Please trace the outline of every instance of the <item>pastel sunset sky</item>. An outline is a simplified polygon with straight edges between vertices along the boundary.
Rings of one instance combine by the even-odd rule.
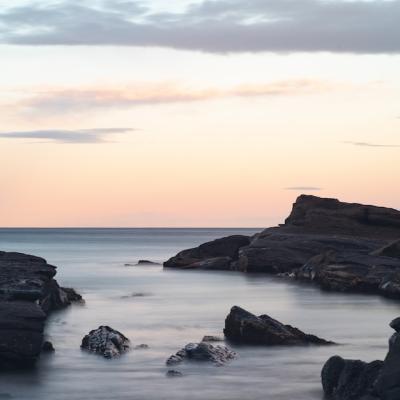
[[[300,193],[400,208],[400,0],[207,0],[203,1],[171,0],[0,0],[0,225],[5,227],[102,226],[134,227],[167,226],[233,226],[265,227],[282,222]]]

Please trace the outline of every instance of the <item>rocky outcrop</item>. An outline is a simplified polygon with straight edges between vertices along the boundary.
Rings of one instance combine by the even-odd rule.
[[[231,310],[225,321],[224,335],[232,342],[241,344],[274,346],[279,345],[306,345],[310,344],[319,345],[330,345],[334,343],[320,338],[314,335],[307,334],[296,328],[289,325],[285,325],[267,315],[262,315],[258,317],[239,307],[234,306]]]
[[[239,249],[250,244],[250,237],[239,235],[235,235],[208,242],[203,244],[198,247],[182,251],[164,263],[165,268],[199,269],[224,269],[229,270],[231,263],[238,259]]]
[[[33,366],[40,355],[44,338],[43,333],[46,316],[53,310],[68,306],[71,302],[81,297],[71,289],[62,289],[55,280],[56,267],[50,265],[42,258],[18,253],[0,252],[0,368],[4,369],[19,368],[28,368]]]
[[[109,359],[117,357],[129,350],[130,344],[129,339],[127,338],[121,333],[113,329],[108,326],[101,326],[96,329],[89,332],[89,334],[84,337],[82,341],[81,348],[88,351],[102,356]]]
[[[332,400],[396,400],[400,399],[400,317],[390,323],[390,326],[397,331],[389,340],[389,351],[384,361],[375,361],[368,363],[358,360],[345,360],[338,356],[331,357],[325,364],[321,373],[322,385],[325,395]]]
[[[190,343],[180,350],[175,354],[169,357],[166,363],[169,366],[176,365],[181,363],[186,360],[195,361],[210,362],[217,366],[221,366],[225,364],[235,358],[236,353],[229,349],[228,347],[219,345],[215,346],[207,342],[203,342],[199,343]]]
[[[234,270],[249,273],[269,273],[315,283],[325,290],[347,292],[374,293],[393,298],[400,298],[400,211],[381,207],[341,202],[335,199],[327,199],[302,195],[297,200],[293,206],[292,212],[283,225],[266,229],[250,238],[244,239],[242,243],[236,239],[233,247],[220,245],[230,243],[232,237],[215,240],[193,249],[183,251],[165,263],[166,267],[174,266],[185,269]],[[212,251],[216,246],[219,251]]]

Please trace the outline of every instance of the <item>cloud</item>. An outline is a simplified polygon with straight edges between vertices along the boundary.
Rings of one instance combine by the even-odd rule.
[[[32,0],[23,5],[6,8],[0,13],[0,43],[31,45],[113,45],[163,47],[219,53],[234,52],[317,52],[322,51],[356,53],[400,53],[400,23],[400,0],[354,0],[350,1],[342,0],[207,0],[188,5],[182,12],[156,12],[140,0],[85,0],[78,2],[72,0],[36,2]]]
[[[66,89],[53,89],[38,92],[12,105],[30,111],[51,112],[56,113],[75,112],[83,109],[88,110],[98,108],[118,108],[145,105],[182,103],[220,99],[234,97],[251,97],[274,96],[308,94],[324,92],[341,86],[337,84],[321,81],[304,79],[273,82],[260,84],[246,84],[229,88],[190,88],[171,83],[155,83],[127,85],[123,87],[116,87],[76,89],[72,88]]]
[[[105,143],[107,142],[106,138],[111,135],[133,131],[131,128],[97,128],[95,129],[67,130],[53,129],[55,130],[42,130],[24,131],[0,132],[0,138],[15,139],[33,139],[50,140],[51,142],[62,143]]]
[[[289,187],[285,188],[285,190],[296,191],[319,191],[323,190],[323,189],[319,187],[307,186],[297,186],[293,187]]]
[[[350,144],[356,146],[363,147],[382,148],[400,148],[400,145],[392,144],[381,144],[365,142],[360,142],[348,141],[344,143]]]

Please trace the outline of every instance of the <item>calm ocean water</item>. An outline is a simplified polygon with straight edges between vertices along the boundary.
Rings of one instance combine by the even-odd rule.
[[[0,397],[22,400],[114,400],[185,400],[189,399],[198,400],[305,400],[322,399],[319,375],[323,363],[335,352],[345,357],[369,360],[384,357],[391,332],[388,324],[391,319],[400,315],[400,303],[371,296],[347,295],[324,293],[309,285],[299,285],[266,276],[254,276],[226,272],[164,271],[161,266],[124,267],[125,263],[134,263],[141,258],[162,262],[178,251],[218,237],[239,233],[252,234],[258,230],[244,229],[0,229],[0,250],[25,252],[45,257],[49,262],[59,267],[57,278],[61,285],[75,287],[86,299],[86,306],[75,306],[51,316],[47,326],[47,334],[57,350],[55,354],[42,357],[36,371],[23,373],[1,373],[0,378]],[[188,364],[178,368],[186,375],[181,378],[167,378],[165,360],[187,343],[199,341],[204,335],[221,335],[226,315],[232,305],[240,305],[257,314],[266,313],[282,321],[342,344],[336,347],[263,348],[237,347],[238,359],[224,367],[196,364]],[[117,360],[107,360],[82,352],[79,347],[82,338],[86,333],[102,324],[110,325],[130,338],[133,345],[145,343],[151,347],[147,350],[133,350]]]

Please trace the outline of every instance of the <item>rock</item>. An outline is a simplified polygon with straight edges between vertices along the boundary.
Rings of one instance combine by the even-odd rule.
[[[396,258],[400,259],[400,240],[395,240],[397,241],[392,242],[373,252],[371,255],[378,256],[382,256]]]
[[[138,265],[160,265],[159,263],[148,260],[139,260],[137,264]]]
[[[348,235],[362,237],[381,238],[392,240],[400,238],[400,211],[388,208],[352,203],[341,202],[337,199],[323,198],[307,195],[301,195],[296,201],[293,206],[292,212],[285,222],[285,227],[294,232],[325,234],[344,235]]]
[[[129,350],[129,340],[121,333],[113,329],[108,326],[100,326],[98,329],[90,331],[90,333],[84,337],[82,341],[81,348],[93,353],[99,354],[106,358],[113,358],[117,357]]]
[[[191,343],[187,345],[182,349],[175,354],[168,358],[166,362],[167,365],[175,365],[180,363],[186,360],[197,361],[204,361],[211,362],[217,366],[221,366],[235,358],[236,353],[231,350],[225,346],[214,346],[209,343],[205,342],[199,343]]]
[[[135,348],[137,350],[142,350],[149,349],[149,345],[145,344],[139,344],[141,345],[136,345]]]
[[[207,335],[203,337],[202,342],[219,342],[224,341],[224,339],[220,337],[214,336],[209,336]]]
[[[184,375],[180,372],[175,370],[168,370],[166,374],[167,377],[172,378],[178,377],[182,377]]]
[[[55,352],[55,351],[54,347],[52,343],[48,341],[44,341],[42,345],[42,352],[47,353],[51,353]]]
[[[239,249],[250,244],[250,238],[247,236],[239,235],[235,235],[208,242],[203,244],[198,247],[182,251],[164,263],[164,268],[193,268],[216,269],[230,269],[230,262],[238,259]],[[212,260],[208,263],[206,261],[208,260]]]
[[[366,363],[359,360],[345,360],[338,356],[333,356],[325,364],[321,373],[322,384],[325,395],[334,400],[357,400],[376,399],[375,383],[381,371],[383,365],[383,361],[374,361],[370,363]]]
[[[320,338],[314,335],[306,334],[300,330],[289,325],[284,325],[278,321],[273,319],[267,315],[262,315],[258,317],[239,307],[234,306],[231,310],[225,321],[224,335],[232,342],[241,344],[274,346],[275,345],[306,345],[310,344],[321,345],[331,345],[335,343]]]
[[[54,310],[66,307],[71,303],[70,294],[61,289],[54,278],[57,268],[49,264],[42,258],[26,254],[10,252],[0,252],[0,368],[30,368],[35,364],[42,350],[44,326],[47,314]]]
[[[400,317],[398,317],[391,321],[390,326],[393,329],[397,332],[399,333],[400,331]]]

